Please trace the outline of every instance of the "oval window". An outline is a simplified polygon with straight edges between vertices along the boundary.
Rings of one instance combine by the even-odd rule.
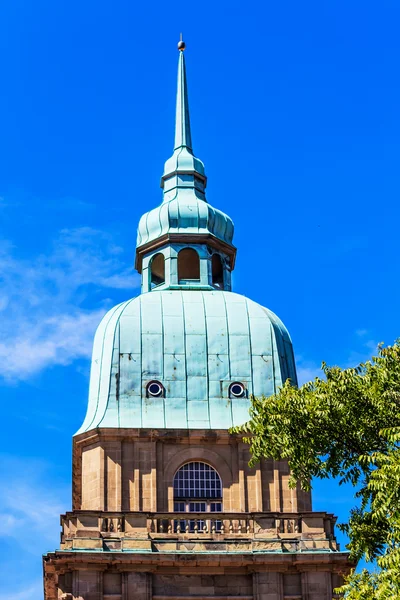
[[[229,391],[231,395],[235,397],[243,397],[245,394],[245,388],[243,384],[239,382],[235,382],[230,385]]]
[[[163,386],[160,382],[156,381],[152,381],[147,384],[147,392],[149,396],[158,397],[162,395],[163,395],[164,390]]]

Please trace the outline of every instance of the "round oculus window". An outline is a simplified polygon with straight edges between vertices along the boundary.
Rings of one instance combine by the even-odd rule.
[[[162,395],[163,393],[163,387],[161,383],[157,381],[151,381],[147,386],[147,391],[150,396],[157,397]]]
[[[231,384],[229,389],[230,393],[231,394],[236,397],[241,397],[245,395],[245,388],[243,384],[239,382],[235,382]]]

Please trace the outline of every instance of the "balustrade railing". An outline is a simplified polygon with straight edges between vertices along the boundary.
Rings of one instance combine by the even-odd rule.
[[[120,517],[116,518],[106,518],[100,519],[100,532],[108,532],[112,533],[117,532],[125,532],[125,521],[124,517]]]
[[[155,515],[149,518],[150,533],[171,534],[219,534],[223,535],[228,534],[241,534],[250,533],[253,521],[245,516],[229,518],[220,513],[175,513],[173,514]]]
[[[298,514],[266,513],[242,513],[212,512],[185,513],[181,512],[159,513],[131,512],[122,513],[112,512],[78,511],[62,516],[63,536],[68,537],[97,536],[116,538],[135,535],[155,537],[167,537],[192,536],[197,537],[212,536],[228,538],[233,537],[246,538],[291,539],[316,538],[323,539],[334,539],[333,527],[334,521],[332,516],[321,513]]]
[[[262,532],[265,527],[270,534],[275,533],[277,536],[287,534],[301,534],[302,530],[302,523],[300,517],[289,518],[269,519],[269,523],[258,516],[240,513],[219,513],[215,514],[211,513],[172,513],[167,514],[157,514],[149,517],[149,532],[157,534],[212,534],[243,536],[248,536],[258,532]]]

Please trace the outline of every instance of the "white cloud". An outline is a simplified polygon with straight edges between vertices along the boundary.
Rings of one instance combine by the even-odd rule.
[[[23,317],[18,326],[18,334],[14,337],[9,336],[6,343],[0,342],[0,352],[1,374],[6,380],[25,379],[51,365],[68,365],[76,359],[90,357],[94,331],[104,315],[104,309],[93,311],[80,311],[75,309],[71,314],[57,314],[47,318],[43,316],[39,322],[31,323]]]
[[[126,289],[132,296],[139,283],[138,275],[134,275],[133,268],[126,267],[120,258],[121,250],[106,233],[85,227],[77,229],[61,231],[48,253],[35,256],[29,259],[16,258],[16,250],[8,240],[0,241],[0,376],[11,382],[27,378],[49,366],[70,364],[76,359],[90,356],[93,337],[95,329],[110,303],[104,296],[104,289]],[[96,306],[92,308],[83,307],[88,301]]]

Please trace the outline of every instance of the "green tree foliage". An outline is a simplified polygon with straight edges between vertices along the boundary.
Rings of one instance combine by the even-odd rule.
[[[400,340],[392,346],[380,349],[377,356],[355,368],[343,369],[321,365],[326,379],[317,378],[297,389],[286,382],[277,395],[267,398],[253,398],[249,422],[232,430],[246,436],[245,441],[250,444],[253,464],[265,457],[288,460],[291,471],[291,486],[300,481],[303,489],[309,489],[313,478],[339,477],[340,483],[349,482],[357,487],[356,495],[359,499],[359,506],[351,511],[348,523],[340,527],[348,534],[350,541],[348,547],[354,560],[364,557],[368,561],[376,560],[378,568],[371,573],[365,569],[361,574],[353,573],[347,580],[343,589],[348,600],[399,600],[400,592]]]

